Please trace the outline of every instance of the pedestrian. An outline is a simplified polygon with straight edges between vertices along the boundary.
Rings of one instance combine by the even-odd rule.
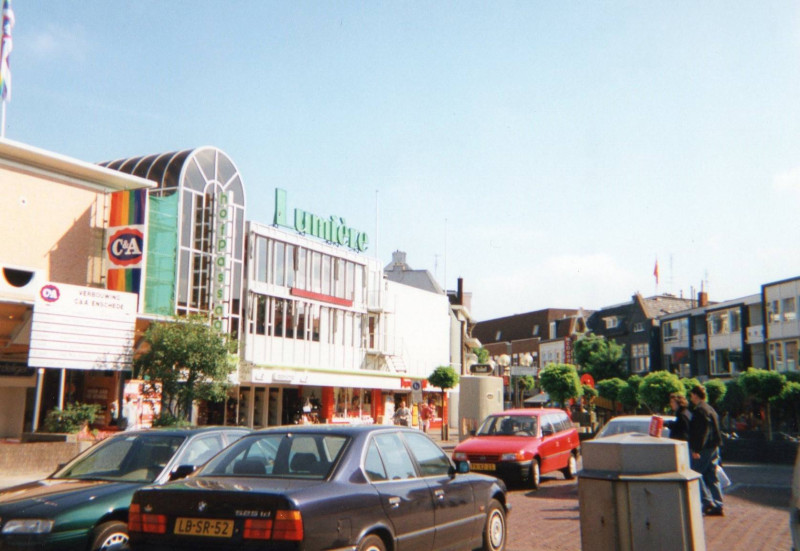
[[[432,410],[429,404],[425,402],[421,402],[419,407],[421,424],[421,429],[423,432],[427,433],[430,427],[430,422],[432,415]]]
[[[410,409],[406,405],[405,400],[401,400],[399,407],[396,410],[394,416],[394,421],[396,425],[406,426],[410,426],[411,417],[411,413]]]
[[[122,411],[122,417],[124,421],[122,426],[123,430],[135,430],[139,428],[139,412],[137,404],[130,395],[126,395]]]
[[[670,432],[669,437],[673,439],[685,441],[689,441],[690,426],[692,415],[688,407],[688,401],[683,393],[671,393],[669,399],[670,405],[675,415],[675,419],[664,423]]]
[[[690,399],[694,407],[692,413],[689,435],[689,446],[691,454],[691,468],[701,474],[700,486],[702,511],[704,515],[713,516],[724,516],[722,492],[717,470],[720,460],[719,448],[722,442],[718,416],[716,412],[706,401],[706,391],[702,385],[697,385],[690,390]]]

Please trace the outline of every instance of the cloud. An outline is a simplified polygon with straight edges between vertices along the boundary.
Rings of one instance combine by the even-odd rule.
[[[779,192],[787,192],[800,198],[800,167],[797,167],[775,175],[773,179],[773,189]]]
[[[32,55],[48,61],[70,59],[80,62],[84,62],[88,58],[89,42],[82,27],[64,27],[52,24],[48,24],[45,28],[34,33],[31,37],[30,42],[27,46]]]

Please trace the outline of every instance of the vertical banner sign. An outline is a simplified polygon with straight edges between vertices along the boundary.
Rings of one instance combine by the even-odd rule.
[[[222,192],[217,195],[217,201],[215,213],[215,218],[213,248],[213,263],[212,286],[210,311],[212,312],[213,326],[219,331],[224,332],[229,330],[228,324],[230,300],[231,272],[231,263],[230,259],[233,243],[233,222],[232,217],[233,211],[230,193]]]
[[[146,207],[148,195],[146,189],[137,190],[116,192],[111,195],[111,205],[109,223],[106,233],[105,250],[108,266],[106,287],[111,290],[136,293],[142,292],[142,276],[145,266],[146,230]]]

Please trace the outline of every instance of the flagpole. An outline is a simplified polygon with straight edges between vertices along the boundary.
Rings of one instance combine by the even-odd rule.
[[[5,138],[6,118],[6,102],[4,99],[2,102],[2,120],[0,124],[0,138]]]

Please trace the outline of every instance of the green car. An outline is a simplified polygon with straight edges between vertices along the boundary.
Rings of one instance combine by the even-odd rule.
[[[229,444],[249,433],[248,429],[232,427],[203,427],[182,429],[159,429],[123,432],[104,440],[85,451],[45,479],[0,490],[0,549],[73,550],[87,551],[128,549],[127,523],[129,507],[133,493],[143,486],[163,483],[188,475]]]

